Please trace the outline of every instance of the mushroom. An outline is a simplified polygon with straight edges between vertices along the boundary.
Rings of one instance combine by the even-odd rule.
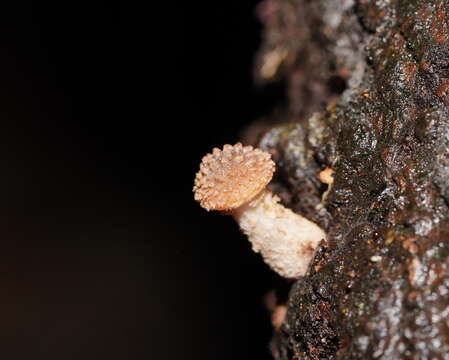
[[[195,198],[205,210],[220,210],[232,215],[248,238],[252,245],[253,250],[260,253],[267,264],[280,275],[287,278],[297,278],[305,274],[319,242],[325,238],[325,233],[319,226],[279,204],[279,198],[271,193],[266,187],[273,175],[275,167],[270,154],[259,149],[237,143],[233,145],[224,145],[223,150],[214,148],[212,153],[205,156],[202,160],[199,171],[196,175],[194,187]]]
[[[333,182],[334,172],[330,167],[327,167],[318,174],[318,179],[323,183],[328,185],[332,185]]]

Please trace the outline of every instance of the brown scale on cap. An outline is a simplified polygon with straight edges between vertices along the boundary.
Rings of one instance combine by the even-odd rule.
[[[273,175],[275,168],[275,164],[271,159],[271,155],[258,149],[255,149],[251,146],[244,146],[240,143],[233,145],[224,145],[223,150],[214,148],[212,153],[203,157],[200,167],[200,171],[196,174],[195,183],[193,190],[195,193],[195,200],[199,201],[201,206],[208,210],[232,210],[253,199],[257,194],[263,190],[270,181]]]

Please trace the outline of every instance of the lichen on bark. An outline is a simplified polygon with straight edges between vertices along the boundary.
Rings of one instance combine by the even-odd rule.
[[[286,81],[290,104],[283,115],[289,124],[277,126],[265,134],[260,143],[262,148],[271,152],[279,167],[274,186],[285,204],[320,224],[328,234],[327,240],[321,244],[306,276],[295,282],[290,292],[287,315],[281,329],[274,334],[272,348],[275,359],[447,359],[449,352],[449,1],[435,0],[265,0],[259,7],[259,14],[265,27],[264,40],[258,59],[259,78],[263,81]],[[336,174],[329,190],[317,180],[317,173],[330,166]],[[272,61],[275,52],[281,52],[276,61]]]

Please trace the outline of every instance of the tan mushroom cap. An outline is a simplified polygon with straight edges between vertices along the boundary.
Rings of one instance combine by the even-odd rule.
[[[271,179],[275,169],[275,165],[271,158],[270,154],[259,149],[237,143],[234,146],[230,145],[224,145],[223,150],[214,148],[212,153],[205,156],[202,160],[199,171],[196,175],[193,191],[195,192],[195,200],[199,201],[201,206],[208,210],[232,210],[249,201],[255,197],[260,191],[264,189]]]

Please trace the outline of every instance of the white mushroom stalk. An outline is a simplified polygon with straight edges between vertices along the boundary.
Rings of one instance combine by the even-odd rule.
[[[265,188],[271,179],[275,169],[275,165],[269,154],[258,149],[238,143],[233,146],[226,144],[222,150],[215,148],[211,154],[206,155],[203,159],[195,179],[195,200],[199,201],[201,206],[208,210],[220,210],[232,215],[248,238],[254,251],[260,253],[267,264],[280,275],[287,278],[297,278],[305,274],[319,242],[325,238],[325,233],[319,226],[281,205],[278,198]]]

